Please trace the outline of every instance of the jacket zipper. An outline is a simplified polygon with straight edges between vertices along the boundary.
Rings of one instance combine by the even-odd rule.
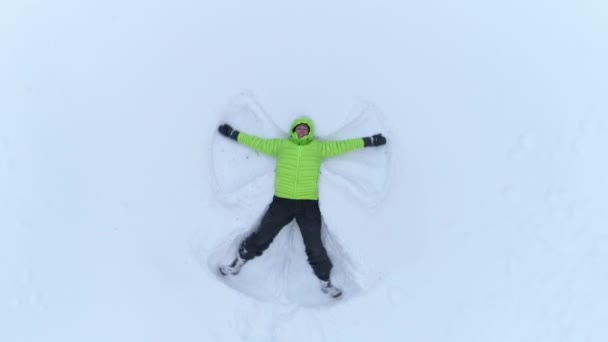
[[[301,155],[301,151],[302,147],[300,146],[298,146],[298,155],[296,167],[296,176],[294,186],[293,198],[296,199],[297,187],[298,182],[299,178],[299,171]]]

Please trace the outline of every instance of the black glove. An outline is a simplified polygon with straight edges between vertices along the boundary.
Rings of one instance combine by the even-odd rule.
[[[370,137],[366,137],[362,138],[364,142],[364,147],[376,146],[380,146],[386,144],[386,138],[381,134],[376,134]]]
[[[234,129],[228,124],[223,124],[218,127],[218,129],[219,133],[229,138],[236,140],[238,139],[239,131]]]

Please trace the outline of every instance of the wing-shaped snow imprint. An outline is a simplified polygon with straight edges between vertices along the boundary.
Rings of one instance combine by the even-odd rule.
[[[211,174],[213,178],[211,184],[217,199],[225,203],[233,204],[237,199],[241,201],[247,200],[247,194],[258,188],[272,186],[274,179],[274,172],[275,162],[273,158],[259,153],[222,136],[214,133],[211,147]],[[286,133],[281,131],[258,103],[254,95],[249,92],[243,92],[236,96],[226,105],[221,114],[221,123],[228,123],[237,130],[242,130],[258,136],[270,138],[286,136]]]
[[[366,205],[373,205],[383,198],[388,188],[391,155],[390,148],[381,146],[380,150],[368,148],[356,153],[351,153],[329,159],[324,161],[321,170],[321,181],[326,180],[344,187],[346,191],[350,192],[357,200]],[[354,109],[341,127],[333,133],[321,139],[326,140],[337,140],[368,136],[378,133],[388,134],[391,130],[386,125],[381,112],[374,104],[361,101]],[[387,146],[390,146],[390,136],[388,136],[389,141]]]
[[[206,264],[210,271],[226,284],[238,291],[261,301],[306,307],[324,306],[340,302],[322,293],[318,281],[308,264],[302,237],[295,221],[286,225],[263,255],[248,262],[237,276],[220,276],[217,265],[230,262],[235,256],[240,242],[257,227],[263,212],[259,212],[256,221],[231,234],[206,256],[195,250],[196,257],[202,264]],[[269,202],[273,190],[275,160],[251,150],[217,134],[213,137],[211,163],[215,194],[220,202],[230,206],[250,200],[260,200],[260,192],[267,192]],[[367,149],[327,160],[323,164],[321,177],[338,184],[364,204],[376,203],[383,196],[387,186],[390,155],[386,148],[372,150]],[[246,92],[238,95],[228,104],[222,114],[222,121],[230,123],[233,127],[261,137],[275,137],[286,136],[266,113],[256,100],[253,94]],[[342,301],[357,295],[361,290],[366,277],[359,272],[358,267],[350,258],[336,236],[331,234],[324,222],[322,233],[325,246],[334,266],[331,280],[345,291]],[[324,139],[343,139],[366,136],[381,132],[386,133],[380,111],[370,103],[361,103],[355,108],[342,127]],[[250,218],[257,214],[249,213]]]

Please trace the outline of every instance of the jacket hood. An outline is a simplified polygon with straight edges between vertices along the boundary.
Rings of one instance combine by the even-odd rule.
[[[315,131],[315,127],[313,122],[311,118],[305,117],[297,117],[293,122],[290,127],[290,140],[294,143],[300,145],[304,145],[310,143],[313,139]],[[298,139],[298,135],[294,132],[295,127],[300,124],[304,124],[308,125],[309,129],[309,133],[301,139]]]

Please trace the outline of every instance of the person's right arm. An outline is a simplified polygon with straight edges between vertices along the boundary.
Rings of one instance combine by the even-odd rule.
[[[253,149],[262,153],[274,156],[278,155],[279,146],[282,139],[266,139],[247,134],[234,129],[228,124],[223,124],[218,127],[218,131],[223,135],[236,141]]]

